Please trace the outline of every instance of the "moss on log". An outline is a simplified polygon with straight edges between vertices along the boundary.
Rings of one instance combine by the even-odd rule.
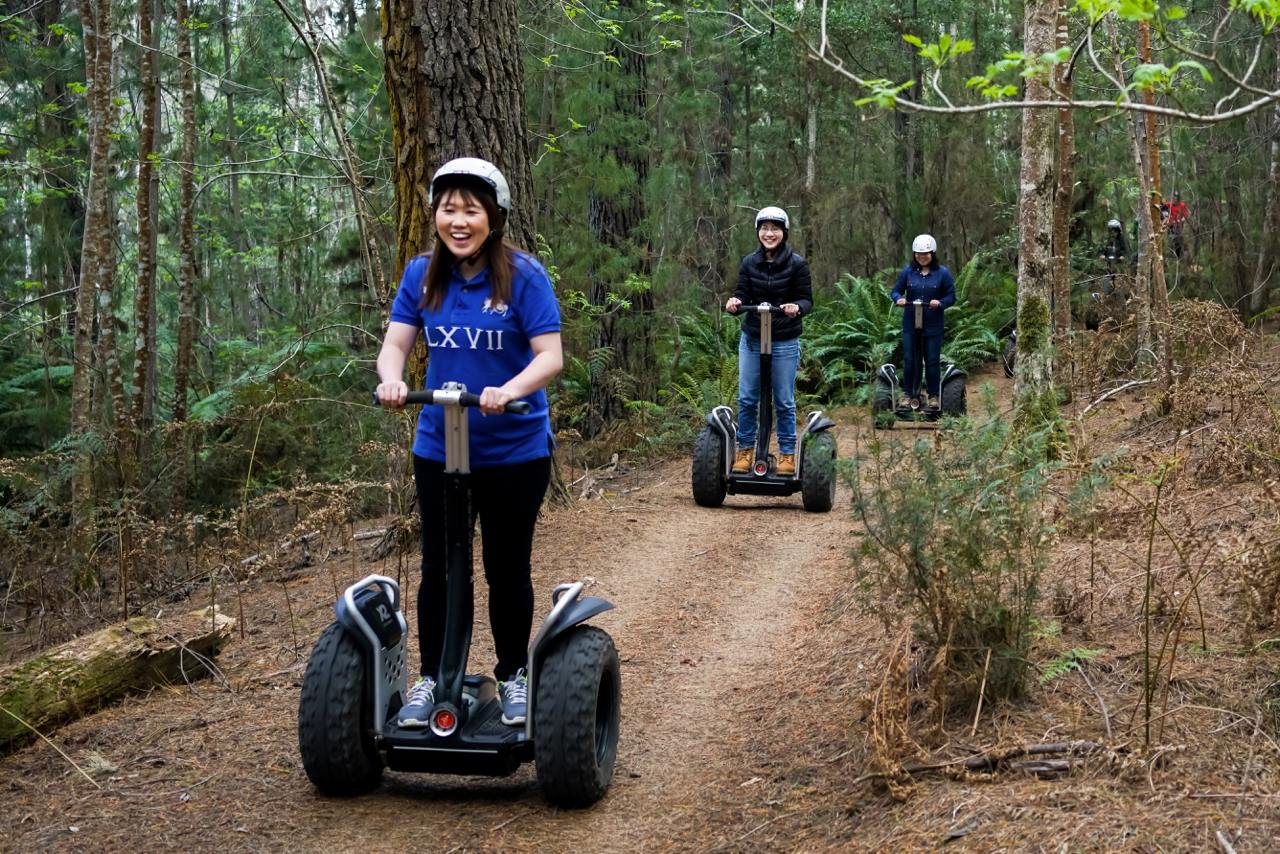
[[[139,617],[73,640],[19,664],[0,670],[0,755],[6,755],[37,737],[31,727],[47,734],[49,730],[117,702],[126,694],[209,675],[209,671],[197,656],[212,659],[227,643],[235,621],[222,615],[198,611],[189,615],[157,620]]]

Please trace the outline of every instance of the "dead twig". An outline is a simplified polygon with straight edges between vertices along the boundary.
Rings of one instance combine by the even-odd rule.
[[[180,794],[191,790],[208,782],[215,778],[219,774],[215,773],[208,777],[190,786],[166,792],[154,793],[128,792],[120,791],[114,788],[107,789],[117,795],[125,797],[162,797],[170,795]]]
[[[738,841],[741,841],[766,826],[775,822],[794,815],[796,813],[790,813],[774,818],[759,825],[741,836]]]
[[[23,719],[4,707],[0,706],[0,710],[7,714],[18,722],[32,731],[52,747],[91,783],[100,790],[102,787],[95,781],[77,764],[64,752],[55,744],[42,733]]]

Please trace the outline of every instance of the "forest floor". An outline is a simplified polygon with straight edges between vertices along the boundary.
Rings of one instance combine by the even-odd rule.
[[[350,801],[322,798],[309,783],[299,759],[296,726],[303,663],[331,617],[335,590],[373,571],[404,579],[415,601],[414,558],[370,562],[363,547],[276,580],[253,579],[243,591],[243,624],[217,661],[226,679],[155,690],[56,730],[51,742],[82,766],[96,753],[118,769],[91,783],[44,741],[0,761],[0,850],[19,852],[432,852],[924,852],[1224,852],[1218,833],[1238,852],[1280,851],[1280,728],[1264,693],[1278,676],[1280,651],[1241,632],[1236,578],[1222,572],[1201,586],[1203,619],[1189,620],[1149,749],[1134,716],[1142,690],[1142,602],[1148,527],[1139,509],[1116,504],[1094,540],[1062,533],[1042,589],[1061,631],[1037,643],[1037,662],[1083,647],[1102,651],[1088,663],[1091,685],[1071,674],[1039,683],[1018,702],[955,710],[944,720],[948,740],[925,762],[939,762],[998,746],[1084,740],[1111,748],[1058,773],[920,774],[912,797],[898,802],[869,771],[872,757],[859,700],[881,683],[893,645],[890,633],[851,596],[856,531],[844,486],[830,514],[806,514],[799,498],[728,498],[721,509],[700,508],[692,501],[687,458],[637,466],[598,483],[606,495],[545,513],[535,540],[534,575],[540,621],[555,583],[578,579],[618,607],[592,620],[612,634],[623,661],[623,715],[618,767],[606,798],[589,809],[560,812],[541,802],[532,765],[504,779],[437,777],[388,772],[374,793]],[[1273,536],[1276,517],[1254,477],[1187,477],[1165,520],[1178,532],[1201,531],[1206,550],[1225,537]],[[1095,452],[1132,445],[1138,474],[1183,440],[1188,458],[1198,453],[1182,432],[1143,427],[1144,388],[1116,394],[1081,429]],[[841,456],[864,444],[871,430],[861,411],[836,412]],[[1156,544],[1157,588],[1173,602],[1183,591],[1169,549]],[[477,620],[471,670],[487,670],[493,662],[486,620]],[[1007,402],[1010,387],[996,366],[977,376]],[[168,608],[195,609],[208,601],[208,589]],[[223,612],[240,617],[225,587]]]

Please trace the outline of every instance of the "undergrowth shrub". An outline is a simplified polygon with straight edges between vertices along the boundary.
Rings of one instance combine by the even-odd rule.
[[[1046,443],[1052,438],[1050,430],[1018,435],[996,407],[992,386],[983,389],[982,417],[971,420],[954,420],[928,438],[905,440],[875,438],[852,460],[853,514],[865,534],[855,554],[858,592],[865,606],[883,620],[888,633],[909,620],[918,639],[938,651],[952,685],[948,694],[963,702],[976,702],[980,693],[990,701],[1023,695],[1041,574],[1049,560],[1055,531],[1045,507],[1047,479],[1064,464],[1046,461]]]

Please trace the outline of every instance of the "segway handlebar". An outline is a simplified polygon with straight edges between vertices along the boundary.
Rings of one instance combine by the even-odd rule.
[[[771,305],[767,303],[755,304],[757,305],[740,304],[736,306],[734,311],[724,310],[731,314],[735,314],[745,311],[756,311],[762,314],[785,314],[785,310],[780,306]]]
[[[436,390],[425,390],[423,391],[409,391],[406,397],[405,405],[435,405],[454,404],[466,407],[480,407],[480,396],[473,393],[467,392]],[[506,404],[504,408],[505,412],[515,414],[529,414],[533,407],[526,401],[520,400]],[[373,402],[375,406],[381,405],[376,390],[373,394]]]

